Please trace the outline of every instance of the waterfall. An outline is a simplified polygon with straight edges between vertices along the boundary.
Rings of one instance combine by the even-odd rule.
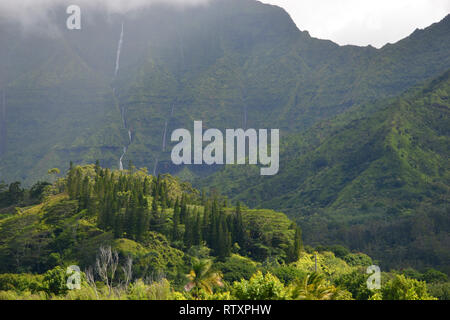
[[[123,163],[122,161],[124,156],[126,155],[127,151],[127,147],[123,147],[123,152],[119,160],[119,168],[121,171],[125,169],[123,167]]]
[[[160,159],[156,158],[153,171],[153,176],[156,176],[156,173],[158,165],[159,160]]]
[[[114,78],[116,78],[119,70],[120,64],[120,57],[123,43],[124,31],[124,25],[122,22],[122,27],[119,42],[116,56],[116,60],[115,69]]]
[[[165,152],[166,146],[166,138],[168,123],[167,119],[165,122],[165,125],[163,135],[162,151],[163,152]]]
[[[119,168],[120,170],[124,170],[123,165],[123,158],[126,156],[128,149],[132,142],[132,134],[131,129],[129,129],[127,124],[126,117],[126,112],[125,107],[119,105],[122,121],[123,127],[127,130],[128,134],[128,141],[127,145],[123,147],[123,151],[121,156],[119,159]],[[115,67],[114,76],[114,80],[116,79],[119,71],[120,65],[120,60],[123,43],[124,37],[124,24],[122,23],[120,36],[117,50]],[[116,93],[116,89],[117,88],[113,87],[113,94],[117,102],[118,100]]]

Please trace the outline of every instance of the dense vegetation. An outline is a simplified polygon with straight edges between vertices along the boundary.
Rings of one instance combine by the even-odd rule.
[[[449,297],[447,275],[431,269],[422,274],[412,269],[383,273],[383,290],[371,291],[367,289],[365,269],[374,262],[367,255],[349,250],[341,246],[306,248],[302,245],[301,230],[283,214],[268,210],[252,210],[240,205],[229,206],[225,198],[195,190],[190,185],[168,175],[154,177],[147,174],[145,169],[137,170],[130,164],[130,169],[122,172],[102,168],[98,164],[81,167],[71,165],[65,177],[59,178],[52,184],[40,183],[44,187],[21,191],[21,196],[2,204],[4,213],[0,221],[0,299],[382,299],[428,299]],[[72,274],[65,271],[70,265],[79,265],[82,271],[80,289],[69,290],[66,284]],[[9,199],[10,188],[5,188],[0,194],[3,199]],[[34,189],[40,189],[39,196],[31,196]],[[36,199],[37,203],[30,205],[30,199]]]
[[[198,185],[210,186],[222,190],[223,194],[254,207],[275,209],[285,212],[304,229],[305,242],[312,245],[340,243],[352,249],[365,252],[379,260],[382,267],[386,269],[412,266],[419,269],[433,267],[449,274],[449,236],[450,228],[448,214],[450,187],[449,117],[450,103],[450,70],[437,78],[410,90],[397,98],[360,106],[332,120],[321,123],[304,134],[297,134],[285,139],[280,153],[285,155],[280,164],[280,173],[272,178],[260,177],[257,171],[250,167],[229,166],[220,172],[198,182]]]
[[[314,39],[306,31],[300,32],[284,10],[252,0],[212,0],[208,5],[175,10],[162,4],[126,16],[109,15],[93,10],[83,10],[83,32],[71,32],[61,27],[60,17],[66,17],[64,6],[56,7],[48,19],[55,24],[56,35],[23,31],[8,20],[0,21],[0,43],[8,43],[0,52],[0,298],[87,299],[420,299],[449,298],[450,224],[448,216],[449,195],[450,16],[424,30],[418,30],[402,41],[377,49],[370,47],[339,46],[329,41]],[[169,159],[171,130],[184,127],[190,129],[194,120],[202,120],[206,128],[281,128],[280,174],[273,177],[261,177],[256,166],[174,166]],[[378,291],[367,290],[365,268],[376,262],[383,271],[383,288]],[[81,290],[66,290],[67,266],[78,265],[83,272]],[[119,74],[112,80],[122,22],[125,30]],[[116,171],[124,146],[130,142],[123,163],[132,160],[139,170],[130,163],[127,171]],[[64,168],[71,159],[74,163],[63,176],[57,168]]]
[[[72,159],[76,164],[93,163],[98,158],[105,167],[118,168],[118,161],[129,135],[122,125],[120,109],[124,107],[127,126],[131,131],[133,140],[123,163],[131,160],[139,167],[147,167],[151,172],[175,174],[183,169],[170,163],[170,146],[162,147],[165,125],[167,121],[166,142],[173,129],[192,128],[193,120],[202,120],[206,128],[279,128],[283,136],[304,131],[321,121],[329,119],[359,104],[395,95],[450,68],[449,17],[423,30],[418,30],[406,39],[378,50],[371,47],[339,46],[329,41],[314,39],[305,31],[299,31],[289,15],[281,8],[264,4],[254,0],[212,0],[209,5],[176,10],[161,5],[124,16],[111,16],[87,8],[82,12],[85,19],[82,32],[72,32],[65,29],[60,18],[66,16],[64,7],[59,7],[47,18],[56,25],[60,36],[49,37],[42,34],[24,33],[14,24],[2,20],[0,30],[0,42],[10,44],[0,52],[0,92],[5,92],[5,125],[5,134],[0,134],[0,177],[9,183],[19,180],[27,187],[44,178],[49,167],[64,167]],[[112,82],[122,21],[124,25],[124,38],[118,77]],[[211,168],[192,166],[183,171],[184,176],[208,174]]]

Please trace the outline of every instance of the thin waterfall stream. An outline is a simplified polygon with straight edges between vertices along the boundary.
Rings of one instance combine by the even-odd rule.
[[[123,127],[127,130],[128,134],[128,140],[127,144],[123,147],[123,151],[119,159],[119,169],[124,171],[123,162],[123,158],[127,155],[128,149],[132,142],[132,133],[130,128],[128,127],[126,119],[126,110],[124,106],[120,106],[120,103],[118,102],[121,114],[122,121]],[[120,66],[120,61],[123,43],[124,37],[124,25],[122,22],[121,32],[120,36],[116,55],[116,59],[114,75],[114,80],[116,80],[119,72]],[[113,94],[116,101],[119,101],[115,87],[113,87]]]
[[[161,154],[165,152],[166,152],[167,140],[167,132],[168,126],[173,117],[175,109],[175,104],[173,104],[171,110],[171,112],[169,118],[165,120],[164,128],[163,132],[162,145],[162,150]],[[159,157],[157,157],[155,161],[154,169],[153,171],[153,175],[156,175],[158,165],[159,161]]]

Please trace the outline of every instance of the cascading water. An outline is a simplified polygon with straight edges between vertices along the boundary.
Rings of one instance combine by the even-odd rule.
[[[124,29],[124,25],[122,22],[122,27],[119,41],[118,48],[116,56],[116,60],[114,78],[116,78],[117,77],[120,65],[120,57],[123,43]]]
[[[126,117],[126,111],[124,107],[119,105],[120,109],[123,127],[127,130],[129,139],[127,145],[123,147],[123,152],[119,159],[119,169],[123,171],[123,159],[127,153],[128,149],[132,142],[132,134],[131,129],[129,129],[127,124]],[[116,55],[116,61],[114,75],[114,80],[116,79],[120,68],[120,60],[123,43],[124,37],[124,25],[122,22],[121,32],[119,40],[118,47]],[[113,91],[114,98],[118,101],[116,93],[116,89],[114,86]]]
[[[156,173],[159,160],[160,159],[156,158],[154,167],[153,172],[153,176],[156,176]]]
[[[167,132],[168,126],[174,114],[175,109],[175,105],[173,103],[171,110],[170,116],[168,120],[165,120],[163,135],[162,148],[162,153],[166,152],[167,140]],[[156,173],[159,161],[159,160],[158,156],[155,161],[154,169],[153,171],[153,175],[156,175]]]
[[[162,151],[163,152],[165,152],[166,148],[166,138],[168,123],[167,119],[165,122],[165,125],[163,135]]]

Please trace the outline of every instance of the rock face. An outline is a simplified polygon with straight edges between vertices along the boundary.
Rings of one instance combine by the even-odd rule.
[[[171,146],[166,139],[174,129],[192,126],[193,121],[203,121],[206,128],[257,128],[280,129],[285,135],[306,130],[320,121],[332,118],[358,104],[399,94],[410,87],[439,74],[450,67],[450,23],[448,18],[397,43],[378,50],[370,47],[339,46],[329,41],[314,39],[306,32],[301,32],[283,9],[251,0],[213,0],[207,5],[188,7],[181,11],[161,4],[124,15],[109,15],[105,12],[82,8],[83,18],[82,30],[66,30],[65,25],[65,8],[56,8],[51,16],[58,31],[56,36],[22,31],[16,25],[0,21],[0,43],[10,44],[0,50],[0,80],[7,84],[8,150],[2,145],[0,177],[7,181],[21,180],[27,185],[45,177],[50,167],[66,168],[69,162],[80,163],[94,162],[98,158],[105,167],[118,168],[124,146],[130,145],[122,159],[125,166],[131,160],[136,167],[156,168],[156,173],[175,172],[187,168],[156,164],[170,161]],[[118,40],[124,23],[126,36],[121,47],[120,68],[116,78]],[[121,117],[121,109],[126,110],[126,128]],[[129,140],[129,128],[132,132],[132,145]],[[172,115],[172,105],[177,108]]]

